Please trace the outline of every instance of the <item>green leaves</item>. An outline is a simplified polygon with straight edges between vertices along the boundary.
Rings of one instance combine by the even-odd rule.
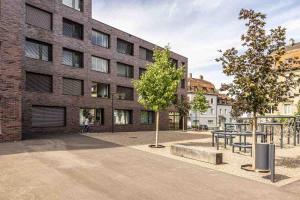
[[[251,10],[241,9],[239,19],[246,21],[245,25],[247,29],[245,33],[241,37],[242,46],[246,49],[240,54],[234,47],[225,51],[221,51],[222,56],[215,60],[223,65],[223,72],[227,75],[233,77],[233,83],[224,87],[228,94],[234,98],[235,98],[233,109],[235,109],[234,113],[251,112],[263,114],[272,107],[277,107],[279,103],[286,100],[288,91],[295,86],[296,83],[290,69],[293,67],[289,63],[280,61],[285,52],[286,29],[281,27],[270,30],[270,34],[264,29],[266,16],[262,13]]]
[[[209,106],[209,105],[203,92],[204,91],[197,91],[193,99],[191,107],[192,107],[192,110],[197,111],[201,113],[204,113],[208,110]]]
[[[139,97],[139,102],[143,105],[148,109],[155,111],[159,111],[165,109],[171,105],[177,91],[180,80],[183,78],[184,72],[183,66],[177,69],[175,65],[171,61],[170,56],[170,52],[169,47],[162,50],[156,49],[154,51],[154,63],[149,64],[147,67],[147,71],[142,75],[140,80],[134,80],[133,82],[134,86],[138,93]]]

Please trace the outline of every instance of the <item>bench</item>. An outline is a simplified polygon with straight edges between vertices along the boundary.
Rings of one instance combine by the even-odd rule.
[[[218,165],[218,164],[222,164],[223,158],[223,154],[213,149],[207,148],[208,147],[192,146],[187,146],[183,144],[173,144],[175,145],[171,145],[171,150],[170,148],[171,154],[179,156],[196,160],[213,164]]]
[[[250,154],[251,152],[251,157],[252,155],[252,144],[248,143],[233,143],[232,147],[232,151],[234,154],[234,150],[236,146],[237,147],[241,149],[241,148],[245,150],[244,151],[246,154],[246,149],[251,149]]]

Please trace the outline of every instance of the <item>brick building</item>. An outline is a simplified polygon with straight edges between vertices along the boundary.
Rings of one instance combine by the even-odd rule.
[[[116,131],[154,130],[155,126],[153,113],[144,109],[137,101],[137,95],[133,88],[131,81],[138,78],[146,69],[146,64],[152,61],[152,51],[155,45],[117,29],[93,19],[91,12],[92,5],[91,0],[1,0],[0,35],[1,48],[0,73],[0,141],[7,141],[20,140],[24,134],[35,134],[56,132],[79,132],[86,118],[91,125],[91,131],[103,132]],[[168,111],[161,113],[161,130],[178,127],[180,117],[172,106]],[[178,66],[183,65],[187,66],[188,62],[187,58],[172,52],[172,59]],[[185,84],[185,78],[178,89],[178,97],[186,95]],[[112,121],[114,113],[114,124]]]

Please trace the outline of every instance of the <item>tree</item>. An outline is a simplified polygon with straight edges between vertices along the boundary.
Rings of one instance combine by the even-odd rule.
[[[175,64],[171,61],[170,56],[170,49],[168,46],[164,49],[155,49],[153,60],[155,61],[147,66],[147,71],[141,76],[140,80],[134,80],[133,82],[134,86],[137,91],[139,97],[139,101],[145,108],[150,109],[156,112],[156,138],[155,147],[158,147],[159,127],[159,121],[160,111],[164,110],[170,106],[171,106],[177,92],[178,86],[184,74],[184,68],[180,67],[177,69]]]
[[[197,117],[197,112],[201,112],[199,113],[202,114],[206,112],[210,106],[209,105],[208,101],[207,101],[203,91],[200,90],[196,92],[191,104],[191,106],[192,110],[196,112],[196,119]]]
[[[266,21],[265,23],[266,15],[252,10],[241,9],[238,19],[246,21],[245,25],[247,29],[245,34],[241,35],[241,40],[243,48],[242,53],[239,53],[234,47],[223,52],[220,50],[223,55],[215,60],[223,65],[223,72],[227,75],[233,77],[233,83],[229,84],[225,87],[229,95],[235,98],[233,109],[237,109],[236,113],[242,112],[251,113],[253,117],[252,140],[253,138],[252,146],[253,164],[252,166],[255,171],[256,167],[255,159],[256,143],[257,117],[258,114],[263,115],[273,106],[278,107],[279,102],[284,102],[287,98],[288,91],[295,86],[294,75],[291,71],[291,67],[289,63],[282,60],[282,56],[286,53],[285,49],[286,29],[281,27],[280,26],[267,32],[265,29]]]
[[[182,119],[183,133],[185,130],[185,117],[187,117],[191,108],[190,104],[189,103],[186,98],[183,98],[175,104],[176,109],[177,107],[178,112],[180,115],[181,117],[182,115]]]

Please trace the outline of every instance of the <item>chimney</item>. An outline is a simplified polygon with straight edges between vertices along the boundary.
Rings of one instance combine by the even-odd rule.
[[[192,78],[192,73],[189,73],[189,78]]]
[[[200,80],[203,80],[203,75],[200,75]]]

